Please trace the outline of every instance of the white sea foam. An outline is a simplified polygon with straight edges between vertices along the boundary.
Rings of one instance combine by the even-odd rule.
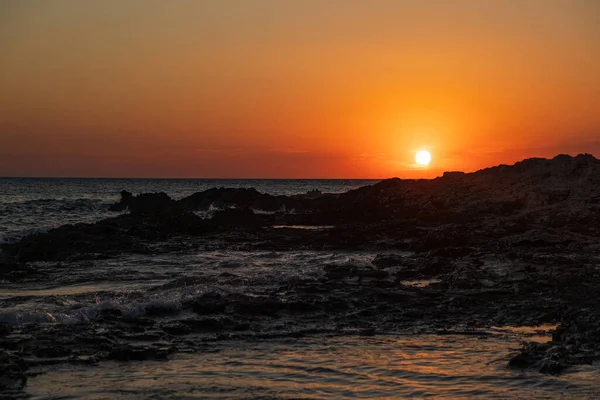
[[[52,304],[24,304],[11,308],[6,308],[0,312],[0,324],[16,325],[32,323],[51,323],[74,324],[87,323],[106,310],[118,310],[123,315],[131,317],[143,316],[151,312],[159,310],[165,313],[177,313],[182,307],[182,302],[192,300],[199,293],[195,292],[182,293],[178,292],[166,292],[135,299],[129,299],[124,296],[117,294],[96,300],[93,304],[73,301],[65,306],[59,306]]]
[[[93,320],[104,310],[117,310],[125,316],[141,316],[153,313],[177,314],[184,307],[206,292],[216,292],[226,296],[233,293],[250,295],[297,280],[317,280],[323,278],[325,265],[333,265],[353,267],[369,265],[375,254],[359,252],[353,253],[337,253],[314,251],[292,251],[284,252],[262,251],[245,252],[241,251],[204,251],[199,253],[181,254],[174,258],[133,255],[116,260],[98,260],[64,267],[53,264],[34,263],[32,267],[42,269],[53,285],[35,288],[28,284],[9,283],[0,292],[0,323],[15,325],[26,323],[86,323]]]
[[[212,219],[215,214],[219,211],[223,211],[225,209],[217,207],[213,204],[211,204],[207,210],[203,210],[195,211],[194,213],[198,216],[204,219]]]

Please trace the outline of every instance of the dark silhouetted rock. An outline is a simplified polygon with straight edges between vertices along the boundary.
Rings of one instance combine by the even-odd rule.
[[[27,363],[20,357],[4,350],[0,350],[0,391],[18,390],[23,388],[27,381],[26,370],[27,372],[28,367]]]
[[[192,306],[192,310],[198,314],[204,315],[205,314],[214,314],[222,312],[225,310],[226,304],[224,300],[220,294],[216,293],[206,293],[201,296],[194,302]]]
[[[216,212],[211,221],[214,224],[227,227],[259,227],[263,224],[263,220],[250,209],[248,208],[232,208]]]
[[[114,204],[109,207],[109,210],[117,212],[127,210],[129,207],[133,202],[133,194],[125,190],[124,190],[120,192],[121,198],[119,203]]]
[[[120,256],[126,253],[154,254],[191,251],[201,257],[203,251],[264,251],[266,258],[271,251],[353,252],[347,262],[320,261],[314,274],[300,274],[253,285],[241,270],[201,272],[196,276],[178,276],[151,291],[177,290],[190,284],[214,289],[195,299],[185,296],[177,307],[146,307],[146,317],[132,317],[116,308],[99,310],[87,324],[63,324],[0,326],[0,336],[5,353],[0,353],[0,385],[19,385],[25,367],[21,356],[38,363],[65,362],[90,355],[93,359],[140,360],[165,358],[172,346],[194,352],[215,340],[250,340],[324,334],[373,334],[382,332],[479,334],[491,326],[531,326],[560,323],[548,343],[529,343],[508,362],[512,368],[533,368],[548,374],[559,374],[572,366],[600,361],[600,276],[597,253],[600,248],[600,162],[590,155],[558,156],[553,159],[528,159],[511,166],[503,165],[466,174],[454,172],[432,180],[391,179],[340,194],[326,194],[316,191],[294,196],[274,196],[251,189],[213,188],[176,201],[161,193],[134,195],[122,191],[121,201],[110,209],[129,212],[91,224],[66,225],[42,234],[30,235],[15,243],[1,245],[0,280],[41,282],[52,266],[27,264],[31,261],[61,261],[55,268],[86,267],[80,260]],[[202,219],[194,212],[220,208],[211,218]],[[360,258],[377,253],[369,267]],[[139,346],[139,341],[152,342],[160,340],[168,343]]]

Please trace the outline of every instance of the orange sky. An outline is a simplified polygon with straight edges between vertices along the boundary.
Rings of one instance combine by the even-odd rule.
[[[417,0],[232,0],[198,1],[170,0],[38,1],[4,0],[0,6],[0,176],[201,177],[313,177],[332,178],[433,177],[445,170],[471,170],[528,157],[587,152],[600,156],[600,0],[421,1]],[[429,168],[414,168],[413,157],[418,149],[430,149],[434,159]]]

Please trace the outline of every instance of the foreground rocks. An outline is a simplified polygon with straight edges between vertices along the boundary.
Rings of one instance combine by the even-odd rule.
[[[27,363],[20,357],[12,352],[0,351],[0,391],[7,393],[16,393],[25,386],[27,379],[26,370],[27,372],[28,367]]]
[[[57,363],[94,364],[103,360],[130,361],[165,360],[174,352],[203,352],[211,342],[226,340],[251,340],[312,335],[433,334],[452,334],[487,335],[492,326],[532,326],[560,323],[550,344],[529,344],[509,362],[513,368],[534,368],[545,373],[560,373],[577,364],[590,363],[598,359],[598,297],[600,293],[600,276],[592,258],[579,256],[566,265],[562,256],[539,253],[535,259],[529,251],[510,257],[478,250],[462,256],[450,257],[429,254],[401,255],[387,253],[373,259],[374,266],[322,266],[319,277],[308,279],[291,279],[282,284],[238,292],[209,291],[192,298],[187,298],[176,306],[152,303],[132,316],[107,304],[86,320],[71,324],[51,323],[34,323],[6,326],[0,336],[0,347],[7,355],[3,362],[13,385],[18,385],[29,372]],[[178,278],[163,287],[170,289],[184,288],[191,281]],[[236,274],[228,274],[221,283],[235,286]],[[199,279],[192,283],[209,285],[210,281]],[[60,267],[68,272],[68,263]],[[454,248],[442,253],[451,254]]]
[[[572,314],[565,315],[562,322],[553,333],[551,342],[545,343],[529,343],[525,344],[522,351],[510,359],[509,366],[515,368],[537,368],[541,373],[560,374],[573,365],[592,364],[600,359],[600,320],[598,316],[598,310],[594,310],[592,314],[577,315],[578,311],[574,310]]]
[[[17,388],[29,366],[52,362],[91,363],[106,359],[125,360],[165,359],[174,351],[200,351],[209,341],[323,334],[429,333],[470,332],[496,326],[559,324],[549,344],[528,344],[508,362],[511,368],[535,368],[544,373],[560,373],[575,365],[600,361],[600,217],[600,161],[588,155],[525,160],[512,166],[500,166],[470,174],[450,173],[433,180],[388,180],[339,195],[314,192],[301,196],[273,196],[250,189],[211,189],[177,201],[163,193],[134,196],[126,191],[112,210],[128,213],[95,223],[62,226],[47,233],[28,236],[17,243],[4,245],[0,261],[0,278],[8,281],[43,280],[42,272],[28,266],[33,261],[60,262],[66,273],[72,263],[133,253],[153,254],[191,250],[368,250],[380,253],[370,266],[324,266],[319,280],[298,280],[253,294],[209,292],[183,303],[178,310],[147,308],[143,317],[124,317],[119,310],[104,309],[84,325],[36,325],[0,328],[0,364],[7,377],[0,385]],[[319,230],[280,228],[294,225],[319,225]],[[201,217],[210,207],[219,209],[210,220]]]

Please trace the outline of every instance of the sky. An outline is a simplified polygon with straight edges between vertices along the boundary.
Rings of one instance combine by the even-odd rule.
[[[429,0],[169,0],[0,0],[0,176],[286,178],[430,178],[450,170],[469,171],[531,157],[551,157],[560,153],[590,153],[600,156],[600,1],[594,0]],[[414,154],[423,149],[433,154],[429,167],[415,166]]]

